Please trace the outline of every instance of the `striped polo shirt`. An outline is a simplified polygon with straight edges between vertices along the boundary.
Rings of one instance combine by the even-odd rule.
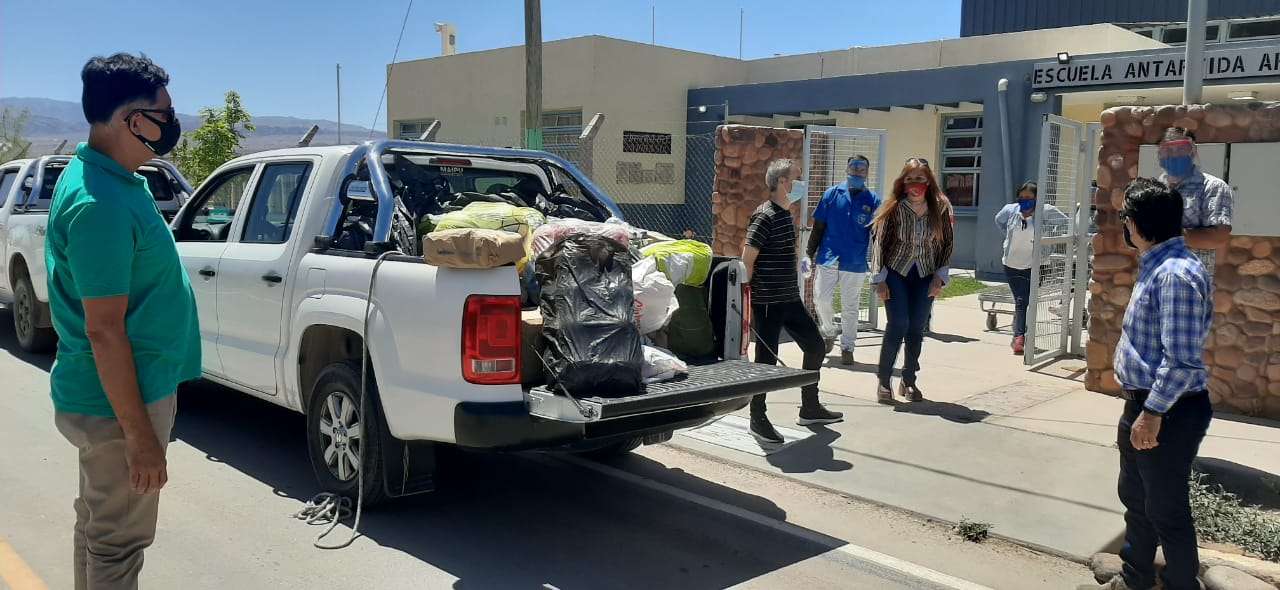
[[[791,212],[770,200],[759,206],[751,216],[747,233],[747,244],[760,250],[751,275],[751,303],[764,305],[800,301],[797,248],[797,235]]]

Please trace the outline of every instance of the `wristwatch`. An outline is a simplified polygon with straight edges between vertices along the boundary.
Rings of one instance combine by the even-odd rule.
[[[1156,411],[1146,406],[1143,406],[1142,411],[1147,414],[1159,418],[1165,418],[1165,413]]]

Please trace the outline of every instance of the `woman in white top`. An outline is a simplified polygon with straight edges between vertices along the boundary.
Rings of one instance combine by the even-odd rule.
[[[1003,259],[1004,271],[1015,301],[1012,348],[1014,354],[1022,355],[1025,349],[1026,315],[1030,299],[1032,268],[1034,262],[1035,218],[1038,189],[1036,182],[1027,181],[1019,189],[1016,201],[1003,207],[995,217],[996,224],[1004,230]],[[1052,205],[1046,204],[1045,209],[1047,224],[1065,223],[1068,219],[1061,211]]]

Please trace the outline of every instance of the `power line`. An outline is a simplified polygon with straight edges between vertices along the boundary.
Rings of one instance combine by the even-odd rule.
[[[390,80],[396,61],[407,23],[414,1],[415,0],[409,0],[405,15],[403,19],[402,26],[388,71],[386,80],[375,115],[372,127],[370,129],[369,137],[371,140],[376,129],[382,106],[387,94]]]

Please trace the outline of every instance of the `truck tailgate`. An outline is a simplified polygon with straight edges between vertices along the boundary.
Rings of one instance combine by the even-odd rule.
[[[610,397],[598,396],[578,398],[577,403],[562,394],[554,393],[545,386],[540,386],[527,391],[525,397],[531,414],[545,419],[566,422],[594,422],[710,404],[772,391],[813,384],[818,381],[818,372],[754,363],[742,360],[729,360],[701,365],[690,365],[688,374],[672,381],[644,385],[640,394],[626,397]]]

